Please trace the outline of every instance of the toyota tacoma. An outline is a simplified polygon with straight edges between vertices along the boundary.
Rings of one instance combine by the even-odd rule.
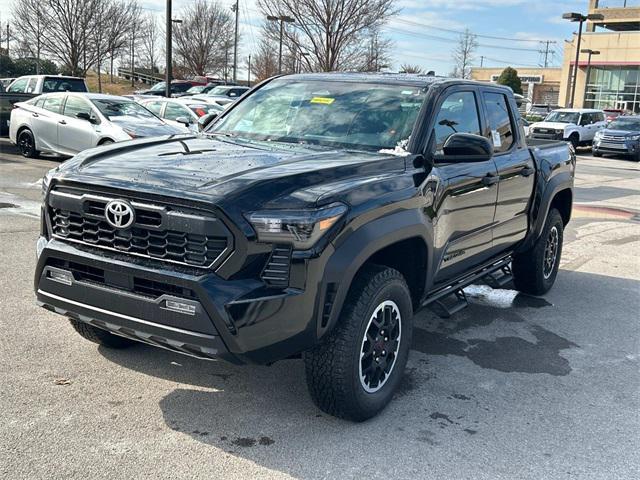
[[[142,342],[203,359],[221,359],[240,364],[270,364],[282,359],[302,357],[311,398],[325,412],[358,422],[372,417],[385,407],[400,384],[412,343],[412,316],[426,306],[447,317],[466,305],[465,287],[480,280],[498,288],[512,282],[520,292],[541,296],[552,287],[558,271],[564,231],[571,214],[576,155],[566,142],[543,142],[527,145],[512,91],[506,87],[423,75],[354,74],[293,74],[264,81],[200,133],[136,140],[85,151],[46,174],[35,284],[37,300],[42,307],[68,317],[79,335],[107,347],[122,348]]]

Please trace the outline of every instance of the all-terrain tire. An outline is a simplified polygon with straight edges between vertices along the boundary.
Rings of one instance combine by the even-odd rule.
[[[603,155],[602,153],[594,151],[592,151],[592,156],[598,158],[602,157]]]
[[[90,341],[109,348],[118,349],[124,349],[139,343],[132,340],[112,334],[106,331],[93,326],[81,321],[69,319],[72,326],[82,337]]]
[[[580,145],[580,138],[578,134],[576,133],[570,134],[569,141],[573,147],[574,151],[577,151],[577,149]]]
[[[564,223],[558,209],[550,209],[542,233],[531,248],[514,256],[512,264],[513,281],[517,290],[532,295],[544,295],[553,285],[557,275],[562,251]]]
[[[402,379],[411,345],[413,312],[410,292],[404,278],[397,270],[383,266],[372,265],[363,267],[352,284],[337,324],[327,338],[303,355],[308,388],[313,401],[323,411],[331,415],[353,421],[363,421],[376,415],[388,404]],[[369,385],[366,376],[361,378],[362,372],[370,371],[370,366],[379,373],[370,373]],[[388,375],[381,375],[380,364],[387,365]],[[397,325],[385,332],[384,325]],[[393,348],[395,352],[391,363],[390,352]],[[399,338],[399,345],[395,345],[394,338]],[[386,344],[386,353],[380,358],[375,355],[385,353]],[[366,366],[366,358],[372,360]],[[395,323],[387,318],[396,318]]]

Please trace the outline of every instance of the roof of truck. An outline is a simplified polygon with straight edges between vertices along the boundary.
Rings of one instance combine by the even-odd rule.
[[[425,87],[436,84],[445,83],[460,83],[478,85],[486,87],[496,87],[509,88],[500,85],[463,79],[437,76],[424,74],[413,74],[377,72],[329,72],[327,73],[306,73],[300,74],[284,75],[283,78],[292,79],[298,79],[332,81],[343,81],[373,83],[388,84],[399,84],[421,86]]]

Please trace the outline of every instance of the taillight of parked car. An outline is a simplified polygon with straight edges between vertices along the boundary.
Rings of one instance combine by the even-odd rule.
[[[193,105],[195,106],[191,106],[191,109],[199,116],[197,117],[202,117],[208,113],[209,113],[209,111],[210,107],[206,105]]]

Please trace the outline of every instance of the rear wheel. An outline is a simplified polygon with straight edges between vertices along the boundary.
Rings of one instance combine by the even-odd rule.
[[[597,157],[598,158],[603,156],[602,153],[598,152],[594,150],[593,152],[592,150],[592,153],[593,157]]]
[[[354,421],[363,421],[374,416],[388,404],[401,381],[408,357],[412,334],[412,306],[410,293],[403,276],[395,269],[379,266],[367,266],[359,273],[350,290],[339,323],[323,342],[304,355],[307,384],[314,403],[327,414]]]
[[[99,145],[101,146],[113,144],[114,142],[113,140],[109,139],[103,139],[105,140],[101,141]]]
[[[528,251],[522,252],[514,256],[512,264],[512,270],[516,289],[527,294],[542,295],[547,292],[553,285],[558,272],[563,242],[563,232],[564,224],[558,209],[550,209],[542,234]]]
[[[72,319],[69,319],[72,326],[82,337],[90,341],[109,348],[118,349],[123,349],[139,343],[132,340],[112,334],[104,330],[95,327],[84,322]]]
[[[20,152],[22,156],[29,158],[36,158],[39,153],[35,147],[35,140],[32,132],[28,129],[23,129],[19,134],[17,140],[17,144]]]

